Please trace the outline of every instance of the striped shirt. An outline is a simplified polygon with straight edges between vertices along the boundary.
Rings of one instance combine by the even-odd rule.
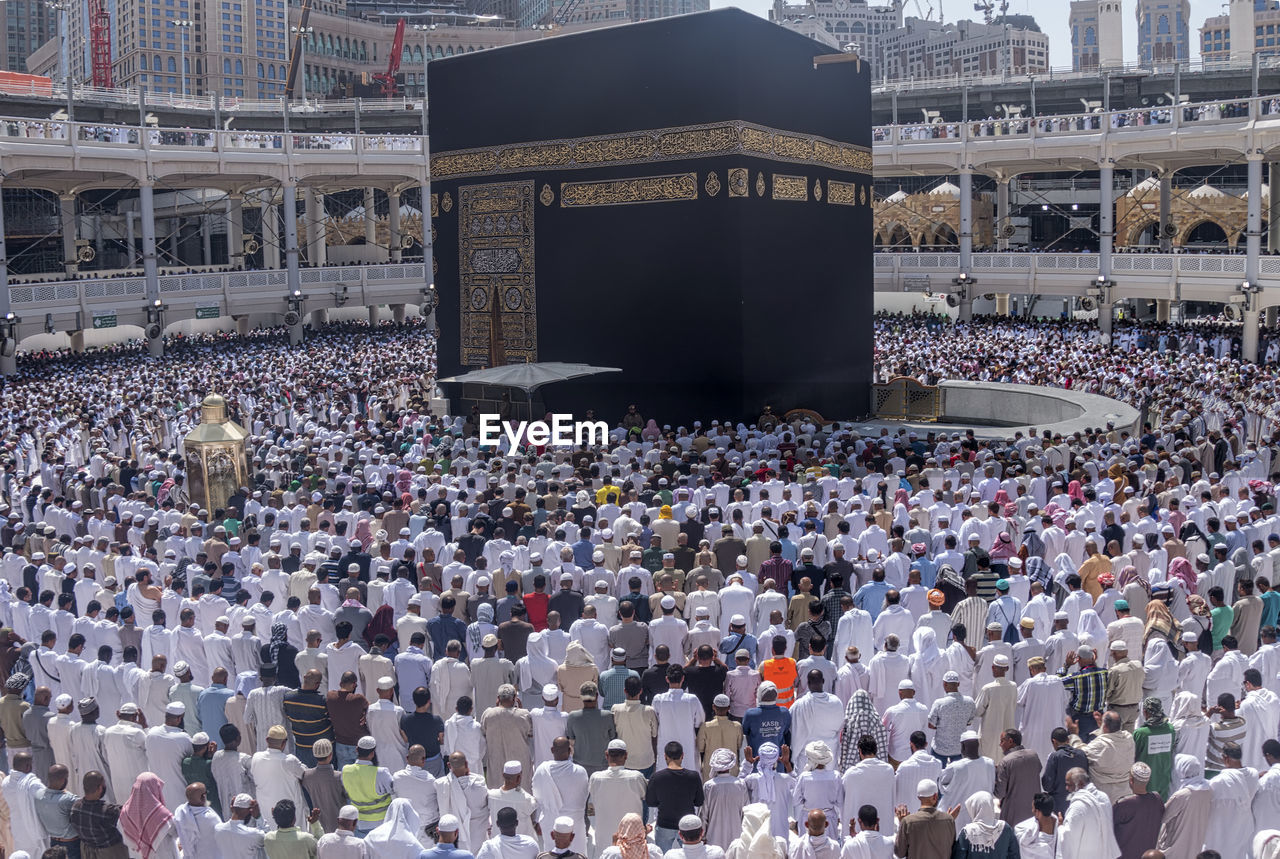
[[[333,740],[334,736],[325,699],[317,690],[292,690],[284,696],[283,706],[284,712],[296,744],[299,748],[310,749],[315,741],[323,738]]]
[[[1225,768],[1222,752],[1225,746],[1231,743],[1242,745],[1244,740],[1246,729],[1245,720],[1237,716],[1230,719],[1224,719],[1215,723],[1210,723],[1208,746],[1205,767],[1206,771],[1219,771]]]

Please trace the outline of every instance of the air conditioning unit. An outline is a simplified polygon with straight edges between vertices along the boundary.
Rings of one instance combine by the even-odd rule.
[[[1005,223],[1000,230],[1000,237],[1007,239],[1011,238],[1017,233],[1017,228],[1011,223]]]
[[[1086,296],[1080,299],[1080,306],[1083,311],[1094,311],[1098,309],[1098,300],[1092,296]]]
[[[1172,223],[1165,223],[1160,229],[1160,233],[1162,237],[1170,239],[1176,237],[1178,230],[1177,226]]]
[[[293,327],[299,324],[301,320],[301,314],[293,309],[284,314],[284,325],[287,327]]]
[[[86,244],[78,248],[77,253],[77,258],[79,262],[86,263],[93,261],[96,256],[96,249],[91,245]]]
[[[416,243],[416,239],[411,235],[405,234],[400,237],[400,243],[401,249],[409,249]]]
[[[959,296],[954,293],[948,293],[946,296],[946,302],[948,306],[954,308],[959,306],[960,300]]]
[[[1229,321],[1241,321],[1243,318],[1243,306],[1237,303],[1229,303],[1224,306],[1223,314],[1224,318]]]
[[[145,329],[145,335],[147,339],[152,340],[159,339],[163,334],[163,327],[160,323],[156,322],[147,325]]]
[[[243,251],[244,255],[252,255],[257,253],[261,249],[259,242],[255,239],[250,237],[245,240],[243,244]]]

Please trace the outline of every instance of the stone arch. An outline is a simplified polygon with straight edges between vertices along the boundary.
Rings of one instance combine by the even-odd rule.
[[[1199,245],[1221,245],[1225,247],[1229,245],[1229,232],[1223,224],[1212,218],[1201,218],[1189,224],[1181,233],[1179,244],[1183,246],[1192,247]]]
[[[1126,246],[1149,246],[1159,244],[1159,222],[1157,217],[1148,217],[1133,226],[1125,242]],[[1147,236],[1154,234],[1154,242],[1147,241]]]
[[[958,247],[958,232],[950,224],[943,222],[926,229],[925,238],[921,243],[923,245],[937,247]]]
[[[909,229],[903,223],[893,222],[883,226],[881,231],[877,235],[877,245],[894,248],[910,248],[916,245]]]

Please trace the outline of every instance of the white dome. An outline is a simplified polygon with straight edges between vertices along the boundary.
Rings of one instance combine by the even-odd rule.
[[[1228,196],[1224,192],[1211,185],[1206,183],[1194,189],[1186,194],[1187,198],[1200,199],[1204,199]]]
[[[961,191],[959,187],[947,181],[945,181],[929,191],[929,195],[946,196],[957,198],[961,197]]]
[[[1261,185],[1261,194],[1264,199],[1269,199],[1269,186],[1266,182]],[[1242,195],[1242,199],[1247,200],[1249,196],[1248,190]]]
[[[893,203],[898,203],[906,200],[908,196],[901,188],[892,194],[884,198],[884,202]]]
[[[1139,196],[1149,191],[1158,189],[1159,185],[1159,179],[1154,176],[1150,176],[1133,187],[1127,194],[1127,196]]]

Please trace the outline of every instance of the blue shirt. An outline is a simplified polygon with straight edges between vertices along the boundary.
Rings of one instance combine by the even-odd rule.
[[[474,859],[473,853],[465,850],[459,849],[454,845],[450,844],[437,844],[433,849],[427,850],[423,850],[419,855],[419,859]]]
[[[911,568],[918,569],[921,573],[921,582],[924,587],[931,589],[935,587],[937,575],[937,564],[933,561],[926,557],[922,557],[911,562]]]
[[[873,624],[884,604],[885,596],[891,588],[886,582],[871,581],[859,588],[853,598],[854,606],[870,613]]]
[[[758,642],[755,636],[744,633],[740,635],[731,632],[720,641],[718,648],[720,653],[726,657],[723,661],[730,665],[735,665],[735,654],[738,649],[746,649],[750,655],[749,664],[751,668],[756,668],[756,661]]]
[[[791,713],[785,708],[775,704],[750,708],[744,716],[742,724],[746,743],[756,754],[764,743],[771,742],[779,746],[788,744],[791,724]]]
[[[588,539],[582,539],[572,544],[574,563],[581,568],[585,570],[591,570],[594,566],[592,559],[595,547],[593,543]]]
[[[1264,611],[1260,626],[1275,626],[1280,618],[1280,593],[1274,590],[1270,590],[1266,593],[1261,595],[1260,598],[1263,602],[1264,606]]]
[[[213,684],[201,691],[197,699],[197,710],[202,730],[216,743],[218,749],[222,749],[223,745],[220,736],[220,729],[227,721],[225,714],[225,704],[234,694],[233,690],[222,684]]]
[[[798,559],[798,550],[796,544],[788,538],[779,540],[781,547],[781,557],[789,561],[794,566]]]

